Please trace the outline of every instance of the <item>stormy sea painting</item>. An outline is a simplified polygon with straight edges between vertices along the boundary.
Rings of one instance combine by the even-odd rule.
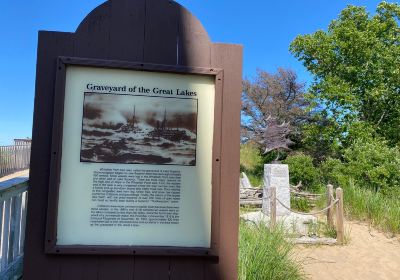
[[[81,144],[80,162],[107,163],[173,165],[196,166],[197,114],[197,99],[127,95],[92,93],[86,92],[84,98]]]

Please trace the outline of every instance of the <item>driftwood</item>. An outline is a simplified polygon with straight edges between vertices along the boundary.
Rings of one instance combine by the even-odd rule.
[[[286,240],[291,243],[296,244],[318,245],[335,245],[337,244],[337,240],[333,238],[316,238],[304,236],[305,237],[295,238],[287,238]]]
[[[263,190],[259,188],[249,188],[245,189],[240,189],[240,199],[255,199],[262,198],[263,194]]]
[[[262,207],[262,199],[240,199],[240,206],[249,206]]]

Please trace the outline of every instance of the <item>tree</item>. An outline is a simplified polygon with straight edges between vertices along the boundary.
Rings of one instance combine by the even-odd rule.
[[[243,82],[242,105],[242,138],[246,139],[250,139],[259,143],[263,141],[268,123],[272,119],[279,124],[290,123],[291,127],[290,130],[295,134],[297,126],[308,118],[308,107],[310,103],[305,97],[304,88],[304,84],[299,82],[296,73],[289,69],[279,68],[276,73],[269,73],[258,69],[256,78],[253,80],[245,79]]]
[[[400,30],[399,26],[400,12],[399,4],[382,2],[377,6],[376,14],[372,16],[366,11],[365,7],[349,6],[342,11],[337,19],[332,21],[326,31],[320,30],[312,34],[298,36],[292,43],[290,47],[291,52],[296,56],[315,77],[314,82],[310,90],[311,94],[323,104],[327,116],[336,121],[339,126],[338,137],[345,136],[349,125],[356,121],[366,122],[372,126],[393,145],[400,142],[400,97]]]

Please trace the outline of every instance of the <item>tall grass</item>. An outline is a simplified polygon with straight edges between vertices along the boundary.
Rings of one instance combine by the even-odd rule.
[[[290,200],[290,205],[292,209],[302,212],[309,212],[312,208],[310,201],[307,198],[303,197],[295,197],[291,195]]]
[[[300,264],[293,258],[293,245],[285,241],[284,237],[284,233],[281,229],[271,230],[263,224],[256,225],[254,224],[247,224],[241,220],[240,226],[239,249],[239,280],[295,280],[306,279],[302,272]]]
[[[344,204],[346,213],[350,218],[368,221],[374,226],[391,233],[400,233],[400,198],[395,196],[389,196],[363,188],[356,186],[352,180],[350,180],[349,184],[344,187]]]

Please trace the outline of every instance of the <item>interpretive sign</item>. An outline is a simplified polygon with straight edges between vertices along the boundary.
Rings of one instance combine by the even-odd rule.
[[[24,251],[24,280],[78,279],[137,280],[159,279],[190,280],[211,279],[237,279],[239,190],[236,186],[239,178],[240,102],[242,70],[242,45],[211,42],[205,29],[194,15],[173,0],[108,0],[89,13],[74,32],[39,31],[29,193]]]
[[[72,64],[65,58],[59,62],[66,66],[61,68],[59,82],[64,84],[64,100],[63,109],[54,112],[63,112],[62,134],[55,133],[54,137],[62,136],[60,181],[59,188],[57,224],[57,245],[129,245],[202,247],[211,248],[211,187],[215,86],[215,75],[183,74],[125,69],[91,67]],[[59,158],[54,158],[53,163],[57,167]]]
[[[51,187],[55,190],[51,194],[58,203],[55,213],[48,220],[49,233],[48,240],[55,240],[46,247],[49,253],[59,252],[59,246],[77,245],[124,246],[165,246],[206,248],[212,253],[211,238],[212,184],[213,161],[214,111],[219,115],[220,109],[214,106],[220,95],[215,80],[222,80],[221,71],[214,69],[205,73],[203,69],[154,69],[150,66],[130,64],[121,65],[109,60],[105,68],[104,61],[69,58],[59,58],[56,89],[58,99],[55,104],[55,115],[53,137],[53,150],[57,151],[52,161]],[[103,67],[96,67],[100,62]],[[102,252],[108,249],[103,247]]]

